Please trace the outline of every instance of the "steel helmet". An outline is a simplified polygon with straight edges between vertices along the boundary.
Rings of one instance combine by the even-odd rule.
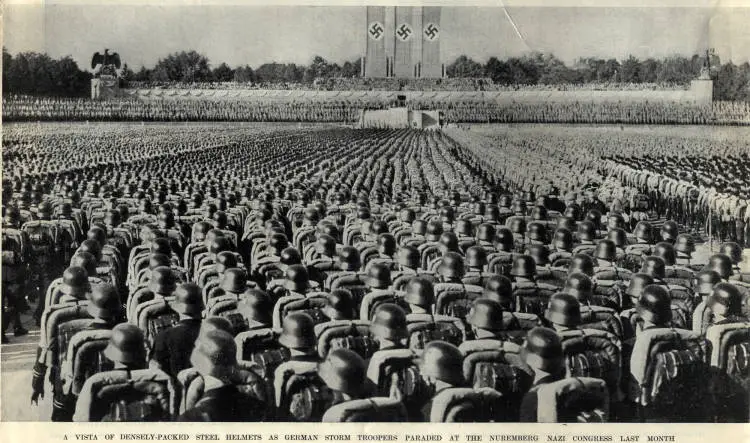
[[[525,253],[533,258],[537,266],[545,266],[549,264],[549,257],[550,253],[548,247],[542,244],[536,245],[528,245],[526,249]]]
[[[232,268],[238,267],[238,263],[237,256],[233,253],[229,251],[224,251],[217,254],[216,260],[217,270],[220,274],[225,272],[227,269]]]
[[[720,275],[716,272],[711,270],[703,270],[696,275],[695,292],[701,295],[706,295],[710,294],[716,284],[720,283],[722,279]]]
[[[399,248],[397,255],[397,262],[402,266],[413,269],[419,268],[421,264],[421,257],[419,252],[417,248],[409,246]]]
[[[738,287],[732,284],[726,282],[722,282],[714,285],[712,292],[707,301],[708,307],[716,314],[726,316],[741,316],[742,312],[742,301],[743,297]]]
[[[695,252],[695,241],[690,234],[680,234],[677,238],[675,244],[675,249],[678,254],[683,254],[689,256]]]
[[[478,226],[477,231],[477,239],[481,241],[489,242],[493,241],[496,235],[496,231],[494,226],[487,223],[483,223]]]
[[[350,349],[338,348],[329,352],[324,361],[318,365],[318,373],[320,377],[330,389],[341,392],[354,397],[360,396],[365,389],[366,381],[366,364],[362,357]]]
[[[742,262],[743,259],[742,254],[742,247],[738,243],[732,242],[724,242],[720,247],[719,253],[723,254],[727,256],[731,259],[732,263],[736,265]]]
[[[671,220],[669,220],[664,222],[660,231],[660,235],[663,241],[671,243],[674,243],[679,233],[679,229],[677,223]]]
[[[171,304],[172,309],[179,314],[187,315],[195,317],[199,317],[203,311],[204,305],[200,286],[193,283],[183,283],[178,285],[174,292],[175,299]]]
[[[572,233],[568,230],[564,228],[558,228],[554,234],[552,243],[553,247],[559,250],[568,251],[572,250],[573,246],[573,238]]]
[[[278,341],[283,346],[292,349],[314,349],[317,341],[314,329],[314,321],[308,314],[300,312],[292,312],[283,319],[282,326],[282,331]]]
[[[306,266],[299,264],[295,264],[287,267],[285,272],[284,283],[285,288],[291,291],[302,292],[309,288],[309,277]]]
[[[369,269],[367,274],[366,283],[370,288],[377,289],[386,289],[392,284],[390,267],[384,263],[374,263]]]
[[[165,266],[161,266],[151,270],[151,277],[148,285],[149,289],[155,293],[165,295],[171,295],[176,287],[176,281],[174,273],[170,267]]]
[[[420,367],[420,372],[423,377],[430,377],[438,380],[453,386],[463,386],[465,382],[462,369],[463,356],[457,347],[449,343],[442,341],[432,341],[426,345],[421,356]]]
[[[715,271],[720,275],[722,279],[727,279],[733,274],[732,263],[731,258],[724,254],[715,254],[709,258],[709,260],[706,269]]]
[[[594,254],[594,256],[596,259],[608,261],[616,261],[616,246],[614,242],[610,240],[600,240],[597,244]]]
[[[607,239],[613,242],[617,248],[624,248],[628,245],[627,234],[625,230],[620,228],[614,228],[609,231],[607,235]]]
[[[208,375],[226,381],[235,371],[237,364],[236,353],[237,355],[237,349],[232,335],[222,330],[213,330],[199,335],[191,354],[190,359],[191,364],[201,375]]]
[[[338,262],[341,269],[345,271],[355,271],[359,270],[361,266],[360,255],[356,248],[349,246],[343,246],[339,252],[338,257]]]
[[[408,335],[406,315],[405,311],[400,307],[392,303],[385,303],[380,305],[376,308],[371,321],[369,329],[374,336],[385,339],[395,341],[406,339]]]
[[[536,264],[532,256],[526,255],[520,255],[514,258],[510,273],[511,276],[516,277],[533,278],[536,273]]]
[[[438,269],[438,274],[445,278],[462,278],[465,274],[464,261],[462,256],[454,252],[448,252],[443,257],[442,262]]]
[[[279,258],[281,264],[289,266],[294,265],[298,265],[302,263],[302,258],[299,252],[296,248],[292,247],[288,247],[281,251]]]
[[[593,294],[593,283],[590,277],[582,273],[576,272],[570,274],[567,279],[563,291],[564,292],[573,296],[580,302],[587,302]]]
[[[550,373],[558,373],[564,370],[564,359],[562,346],[560,338],[554,330],[541,327],[535,327],[528,332],[524,343],[521,350],[521,359],[532,368],[544,371]]]
[[[437,221],[432,221],[428,222],[425,236],[427,240],[435,242],[439,241],[440,237],[443,233],[443,226]]]
[[[507,277],[500,275],[494,275],[487,280],[485,284],[482,297],[497,301],[505,309],[510,311],[514,310],[515,301],[513,295],[513,291],[512,282]]]
[[[405,290],[404,301],[410,304],[427,308],[431,307],[434,302],[435,295],[433,283],[428,279],[421,277],[413,277],[406,283]]]
[[[113,320],[119,318],[122,313],[122,307],[117,289],[111,284],[104,283],[92,286],[91,294],[89,297],[90,302],[87,306],[87,311],[92,317],[107,320]]]
[[[460,219],[455,222],[454,232],[457,236],[464,237],[473,237],[473,226],[471,221],[464,219]]]
[[[640,272],[650,275],[653,279],[664,279],[666,274],[666,265],[663,259],[659,257],[653,256],[648,256],[643,259],[642,266]]]
[[[103,354],[106,358],[114,362],[122,363],[130,366],[145,367],[146,361],[146,354],[145,341],[143,333],[137,326],[127,323],[120,323],[113,328],[107,347],[104,349]]]
[[[469,267],[478,268],[483,268],[488,264],[487,253],[485,249],[481,247],[475,246],[471,246],[466,251],[466,263]]]
[[[355,312],[356,308],[353,296],[351,292],[345,289],[334,289],[326,297],[326,304],[322,309],[323,314],[332,320],[351,320],[355,318]]]
[[[652,252],[653,255],[662,259],[666,266],[674,266],[676,263],[676,259],[677,259],[675,247],[671,244],[666,242],[660,242],[655,245]]]
[[[526,223],[524,219],[520,217],[511,217],[510,220],[510,229],[513,234],[524,235],[526,231]]]
[[[378,252],[384,255],[391,256],[396,253],[397,247],[397,243],[395,237],[391,234],[385,233],[378,235],[377,241],[378,247]]]
[[[551,323],[563,326],[572,327],[578,326],[581,322],[581,316],[580,303],[576,297],[567,293],[560,292],[553,295],[550,299],[545,314],[545,318]]]
[[[579,240],[584,241],[593,241],[596,237],[596,226],[592,222],[587,220],[582,222],[578,224],[578,236]]]
[[[538,222],[532,222],[528,225],[526,234],[529,240],[536,242],[544,243],[545,244],[549,242],[547,232],[545,227],[542,223]]]
[[[655,284],[650,284],[644,288],[636,307],[638,315],[643,319],[656,325],[663,326],[669,324],[672,319],[672,315],[670,295],[667,289],[663,286]]]
[[[640,221],[636,226],[634,232],[635,237],[640,240],[650,243],[652,241],[653,233],[653,229],[651,224],[644,221]]]
[[[473,303],[466,317],[466,322],[474,327],[490,331],[497,331],[503,329],[503,307],[497,301],[486,298],[477,298]]]
[[[557,219],[556,228],[559,229],[565,229],[572,233],[572,232],[577,231],[577,224],[575,219],[571,217],[564,216]]]
[[[499,251],[510,252],[514,249],[514,240],[512,232],[506,228],[499,228],[497,232],[495,239],[495,246]]]
[[[439,243],[444,249],[448,251],[459,251],[459,246],[458,239],[455,233],[451,232],[445,232],[440,236]]]
[[[592,257],[588,255],[584,254],[575,254],[571,259],[568,270],[568,273],[579,272],[587,275],[591,277],[594,275],[594,262]]]

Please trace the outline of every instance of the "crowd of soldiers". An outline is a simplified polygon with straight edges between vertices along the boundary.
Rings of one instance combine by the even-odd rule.
[[[190,147],[183,135],[168,143],[185,148],[162,156],[158,147],[128,151],[115,163],[72,158],[69,164],[53,153],[15,152],[3,182],[3,325],[23,336],[18,317],[32,285],[38,289],[37,319],[42,331],[30,390],[33,404],[51,390],[54,421],[476,421],[573,422],[630,421],[747,421],[750,354],[748,307],[750,276],[742,273],[742,247],[729,241],[705,261],[694,257],[696,238],[675,222],[647,218],[631,223],[637,209],[598,200],[593,182],[560,194],[564,182],[547,181],[544,192],[534,190],[511,169],[497,167],[442,132],[326,129]],[[517,151],[532,166],[536,157]]]
[[[304,99],[221,99],[201,97],[193,98],[173,98],[133,97],[95,101],[82,98],[54,98],[19,96],[10,96],[3,99],[3,121],[247,121],[270,122],[357,122],[361,109],[384,109],[397,104],[396,100],[375,98],[330,100],[311,97]],[[446,123],[592,123],[613,124],[630,123],[635,124],[750,125],[750,102],[715,102],[709,106],[654,102],[532,102],[519,101],[499,102],[488,100],[454,100],[422,98],[411,101],[409,107],[415,109],[436,109],[444,111]]]

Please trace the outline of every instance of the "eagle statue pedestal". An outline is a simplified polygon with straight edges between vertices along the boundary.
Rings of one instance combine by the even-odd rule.
[[[97,78],[93,78],[91,81],[91,99],[96,100],[108,99],[117,97],[120,95],[119,80],[116,76],[108,75],[101,75]]]

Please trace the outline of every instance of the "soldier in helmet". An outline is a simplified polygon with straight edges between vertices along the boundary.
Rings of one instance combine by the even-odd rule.
[[[83,331],[107,329],[111,329],[116,325],[124,320],[123,310],[116,288],[108,284],[94,285],[89,296],[90,300],[86,306],[86,310],[91,318],[82,318],[69,321],[59,326],[57,335],[47,344],[48,348],[57,347],[59,351],[57,361],[64,362],[69,356],[67,355],[68,345],[76,334]],[[74,411],[74,398],[63,393],[62,385],[63,381],[60,376],[60,367],[53,366],[51,376],[53,383],[53,402],[52,421],[70,421]],[[39,396],[43,395],[44,383],[44,377],[47,367],[38,361],[34,366],[32,382],[32,403],[36,403]]]
[[[5,335],[5,331],[12,321],[14,328],[14,335],[18,337],[27,334],[27,330],[23,327],[20,314],[26,308],[25,301],[27,274],[27,266],[29,261],[28,234],[18,228],[20,218],[15,207],[11,207],[6,210],[5,218],[2,229],[2,300],[2,341],[3,345],[9,341]],[[39,303],[43,304],[41,298]]]
[[[370,323],[370,332],[377,341],[379,345],[379,351],[395,349],[406,349],[406,344],[405,342],[408,337],[407,324],[407,314],[402,308],[395,304],[391,303],[383,303],[376,308]]]
[[[384,263],[377,263],[370,267],[367,273],[367,276],[364,280],[370,291],[366,297],[370,294],[385,295],[392,295],[395,293],[390,289],[389,289],[392,283],[390,268]]]
[[[409,306],[409,313],[415,314],[420,313],[432,314],[435,300],[435,289],[432,281],[421,277],[414,277],[406,284],[405,291],[404,300]]]
[[[138,327],[128,323],[123,323],[116,326],[112,329],[112,335],[107,346],[103,352],[104,356],[114,363],[114,370],[126,370],[131,371],[145,368],[146,364],[146,354],[145,341],[143,333]],[[85,394],[92,390],[91,379],[87,380],[82,389],[73,419],[73,421],[83,421],[81,416],[87,413],[88,405],[83,404],[81,400],[92,397]],[[111,421],[115,420],[114,411],[108,410],[106,411],[98,411],[103,417],[98,421]],[[143,417],[145,421],[150,417]]]
[[[572,233],[567,229],[563,228],[559,228],[554,232],[552,243],[550,247],[550,254],[549,261],[554,265],[555,261],[559,259],[568,258],[572,257],[573,241]]]
[[[581,306],[578,300],[574,296],[563,292],[555,294],[551,297],[547,308],[545,312],[545,318],[556,332],[561,332],[578,329],[578,327],[581,323]]]
[[[701,297],[702,301],[706,301],[708,297],[713,291],[713,287],[722,281],[721,276],[716,272],[712,270],[705,270],[696,274],[694,288],[695,294]]]
[[[539,389],[544,385],[563,379],[565,375],[565,366],[561,340],[555,331],[547,328],[537,327],[529,331],[521,350],[521,358],[534,372],[534,380],[530,389],[523,398],[520,410],[520,422],[537,422],[537,413],[539,401],[538,396]]]
[[[679,234],[679,228],[676,222],[668,220],[663,223],[660,233],[661,240],[670,244],[674,245]]]
[[[578,244],[573,248],[572,253],[573,254],[585,253],[590,251],[594,251],[596,247],[596,227],[594,223],[587,220],[579,223],[577,232]]]
[[[485,269],[488,264],[487,253],[484,248],[477,246],[471,246],[466,251],[466,258],[465,262],[467,267],[464,278],[461,280],[465,284],[483,286],[487,280],[497,274],[485,272]]]
[[[511,312],[515,311],[515,301],[512,293],[513,289],[512,282],[505,276],[498,275],[490,278],[485,284],[483,290],[482,297],[498,302],[504,310]]]
[[[424,420],[429,420],[432,408],[432,399],[443,390],[456,387],[462,387],[466,385],[466,381],[463,375],[462,366],[463,356],[457,347],[449,343],[442,341],[432,341],[426,345],[421,356],[419,368],[422,377],[432,393],[432,398],[428,399],[423,405],[421,409]]]
[[[569,276],[571,273],[578,272],[582,273],[592,278],[594,277],[594,272],[595,266],[594,261],[592,257],[586,254],[575,254],[571,259],[568,269]]]
[[[598,282],[607,281],[617,281],[630,280],[631,272],[626,269],[616,266],[617,256],[616,244],[610,240],[600,240],[597,244],[594,254],[596,261],[596,266],[594,269],[594,277]]]
[[[376,242],[377,246],[378,255],[367,262],[366,269],[367,270],[375,264],[382,263],[389,267],[390,270],[396,270],[397,266],[395,259],[397,251],[397,243],[395,238],[392,234],[386,233],[378,235]]]
[[[354,299],[352,293],[345,289],[335,289],[326,295],[326,303],[321,312],[331,321],[340,320],[354,320],[356,317],[356,308]]]
[[[308,314],[299,312],[292,312],[283,319],[282,326],[282,332],[278,339],[278,343],[290,351],[291,361],[297,361],[318,362],[318,356],[316,349],[317,342],[314,330],[314,321]]]
[[[640,256],[646,256],[651,254],[651,243],[653,239],[653,229],[650,223],[643,221],[637,224],[634,230],[635,242],[625,248],[625,253],[629,255]]]
[[[504,311],[501,304],[489,298],[479,298],[474,300],[466,317],[466,322],[470,327],[475,340],[503,340],[499,334],[505,329]],[[471,340],[464,343],[471,343]]]
[[[348,349],[343,348],[339,348],[329,352],[324,361],[318,364],[318,372],[320,377],[331,390],[333,395],[330,407],[343,402],[370,397],[372,392],[372,388],[366,377],[366,372],[367,368],[366,363],[358,354]]]
[[[731,283],[722,282],[717,284],[713,287],[711,295],[707,298],[707,307],[711,310],[712,316],[711,325],[715,325],[744,322],[748,322],[748,317],[742,313],[742,304],[743,298],[739,289]]]
[[[676,264],[687,269],[693,270],[692,256],[695,251],[695,241],[691,234],[679,234],[674,245],[676,253]]]
[[[175,300],[170,303],[170,307],[179,314],[179,322],[172,327],[162,331],[155,337],[153,351],[151,358],[151,366],[161,370],[175,377],[181,370],[191,367],[188,358],[193,348],[200,329],[202,312],[204,307],[200,288],[192,283],[185,283],[178,286],[174,292]]]
[[[741,246],[735,242],[726,242],[721,245],[719,252],[729,257],[732,263],[732,267],[733,275],[728,279],[734,282],[739,282],[747,284],[750,284],[750,274],[743,274],[740,265],[743,261],[743,252]]]
[[[237,351],[234,341],[231,335],[223,331],[215,330],[201,335],[196,342],[189,357],[190,363],[200,374],[203,378],[205,385],[203,397],[192,408],[187,410],[178,417],[178,421],[237,422],[262,421],[267,415],[266,411],[268,406],[252,396],[242,394],[235,385],[231,383],[231,378],[237,367],[236,355]]]

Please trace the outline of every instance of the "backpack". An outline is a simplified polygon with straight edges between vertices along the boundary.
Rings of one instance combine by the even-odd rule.
[[[317,363],[307,362],[290,361],[283,364],[276,369],[274,377],[278,417],[285,421],[308,422],[316,422],[321,420],[332,400],[332,393],[317,373]]]
[[[585,377],[571,377],[541,386],[538,390],[538,400],[537,421],[543,423],[606,422],[609,416],[609,397],[605,382],[601,379]]]
[[[377,395],[390,396],[394,387],[399,390],[401,401],[408,406],[406,411],[414,411],[419,409],[419,404],[429,394],[427,388],[422,379],[417,362],[417,356],[409,349],[390,349],[376,352],[370,360],[367,371],[367,378],[374,384]],[[418,417],[409,417],[415,419]]]
[[[238,360],[251,362],[257,365],[259,375],[268,381],[272,379],[274,372],[278,366],[290,359],[291,355],[288,349],[279,345],[277,341],[277,336],[271,329],[263,328],[240,333],[235,338],[235,342],[237,346]]]
[[[458,346],[465,338],[465,333],[459,325],[460,321],[452,317],[424,314],[408,314],[407,319],[408,347],[419,354],[429,342],[438,340],[448,342]]]
[[[429,421],[434,423],[463,422],[489,422],[502,421],[508,411],[504,410],[502,395],[493,389],[489,388],[448,388],[441,391],[433,398]]]
[[[364,359],[367,360],[378,350],[379,344],[371,335],[368,322],[356,320],[352,321],[346,320],[335,320],[315,325],[315,331],[318,342],[317,348],[319,356],[324,359],[330,351],[340,348],[348,349],[354,351]]]
[[[385,397],[374,397],[365,399],[347,401],[333,406],[326,411],[321,422],[393,422],[398,423],[408,421],[407,410],[402,402],[396,399]]]

